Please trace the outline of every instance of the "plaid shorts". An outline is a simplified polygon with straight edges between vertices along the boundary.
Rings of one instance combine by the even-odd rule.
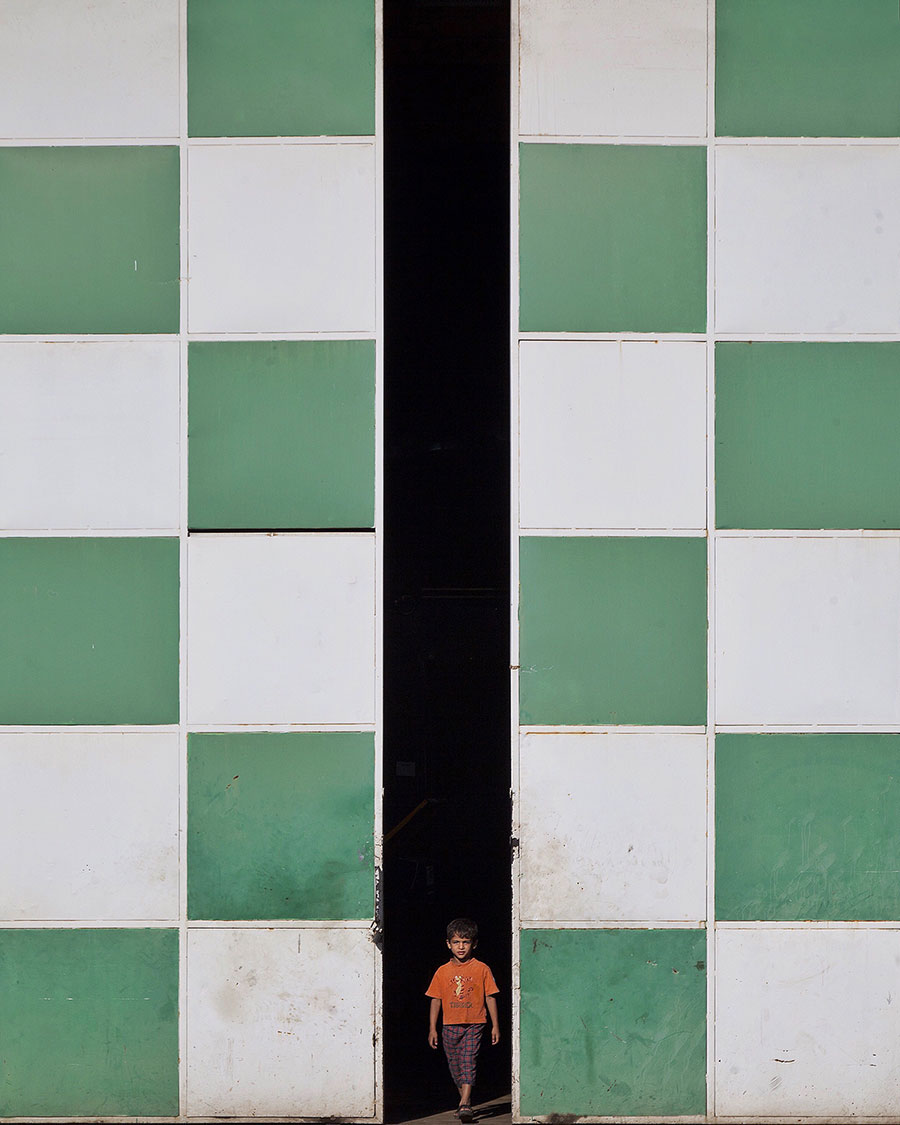
[[[452,1080],[457,1087],[467,1084],[474,1085],[476,1073],[476,1061],[485,1024],[444,1024],[442,1028],[442,1040]]]

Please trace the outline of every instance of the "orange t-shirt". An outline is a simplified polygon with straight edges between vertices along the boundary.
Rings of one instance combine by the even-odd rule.
[[[436,971],[426,993],[428,997],[441,999],[443,1024],[483,1024],[487,1022],[485,997],[499,992],[489,966],[473,958],[461,963],[454,958]]]

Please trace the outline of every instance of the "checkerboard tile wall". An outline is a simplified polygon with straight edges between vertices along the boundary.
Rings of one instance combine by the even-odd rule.
[[[886,960],[900,925],[894,882],[900,838],[894,816],[900,661],[900,518],[895,501],[900,339],[900,18],[892,1],[640,0],[634,2],[519,0],[515,18],[513,303],[515,670],[519,739],[515,751],[515,915],[520,933],[514,1100],[523,1119],[566,1113],[590,1119],[830,1119],[895,1112],[899,1018],[884,986],[897,972]]]
[[[2,0],[0,146],[0,625],[5,641],[0,693],[0,753],[7,781],[0,824],[0,1003],[18,1013],[0,1032],[4,1117],[318,1115],[371,1119],[380,1113],[379,1063],[372,1035],[378,990],[377,952],[367,932],[374,915],[380,757],[377,607],[380,581],[380,6],[366,0]],[[354,1015],[327,1021],[333,1000],[314,984],[321,973],[348,981]],[[279,997],[298,983],[303,995],[287,1005]]]

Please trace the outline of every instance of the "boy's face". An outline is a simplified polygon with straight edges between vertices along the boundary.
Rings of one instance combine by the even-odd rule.
[[[460,935],[455,933],[447,943],[449,949],[456,960],[461,963],[466,961],[470,958],[477,943],[475,940]]]

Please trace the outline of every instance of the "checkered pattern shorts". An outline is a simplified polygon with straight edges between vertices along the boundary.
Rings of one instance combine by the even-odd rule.
[[[485,1024],[444,1024],[442,1028],[442,1040],[452,1080],[457,1087],[467,1084],[474,1085],[476,1073],[476,1061]]]

